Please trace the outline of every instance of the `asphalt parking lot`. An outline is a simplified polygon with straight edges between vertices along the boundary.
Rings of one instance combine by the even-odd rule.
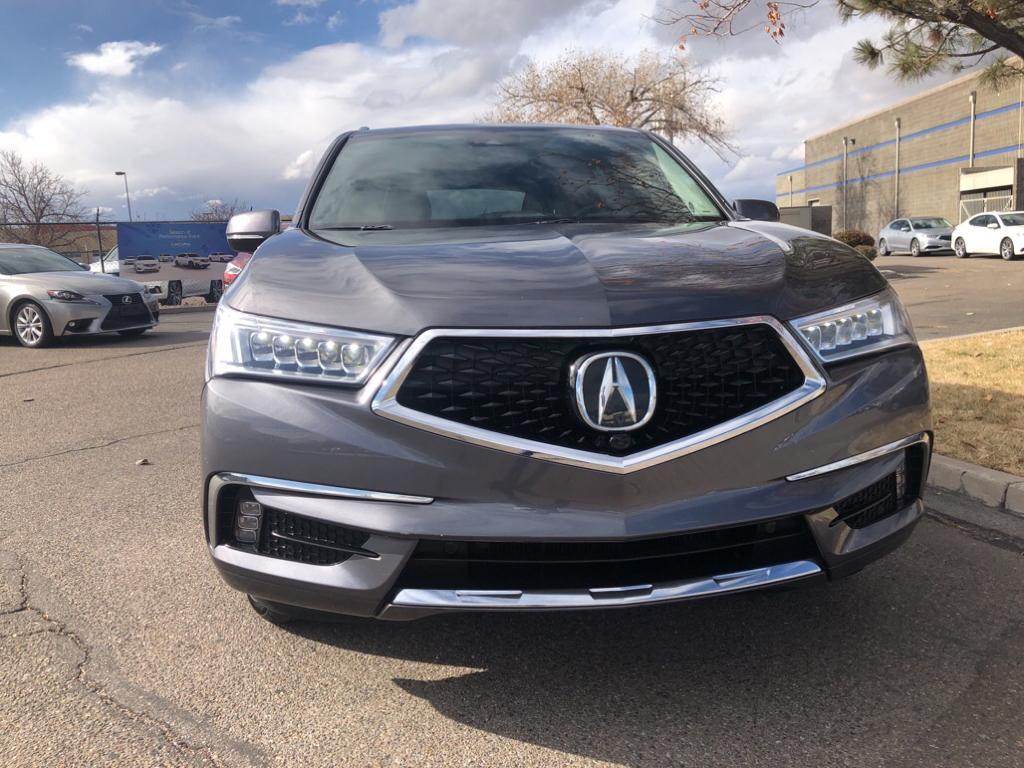
[[[1024,260],[1008,262],[996,257],[973,257],[962,261],[951,254],[937,254],[914,258],[908,255],[878,257],[874,263],[891,281],[909,310],[918,336],[923,339],[936,338],[1024,325]]]
[[[955,525],[942,515],[961,500],[931,496],[931,515],[898,553],[844,582],[630,612],[442,617],[406,624],[356,622],[276,628],[251,613],[243,596],[223,585],[208,562],[200,526],[198,402],[210,312],[166,313],[158,330],[140,339],[83,340],[34,352],[0,339],[0,748],[3,765],[103,765],[818,766],[1021,766],[1024,758],[1024,539]],[[954,311],[943,321],[927,297],[931,272],[900,279],[920,330],[959,325]],[[924,269],[941,259],[930,257],[909,264]]]

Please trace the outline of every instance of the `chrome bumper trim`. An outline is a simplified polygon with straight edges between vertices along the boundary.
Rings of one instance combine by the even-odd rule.
[[[214,478],[218,485],[237,484],[282,491],[339,498],[369,501],[391,502],[415,504],[430,504],[435,500],[431,497],[402,494],[309,483],[230,472],[217,473]]]
[[[389,611],[400,614],[402,609],[437,610],[543,610],[621,607],[659,603],[730,593],[786,583],[822,574],[821,566],[811,561],[802,560],[761,568],[703,578],[657,584],[646,584],[617,588],[601,588],[560,591],[405,589],[400,590],[381,616],[387,619]]]
[[[930,437],[928,433],[919,433],[865,452],[828,464],[787,476],[786,481],[796,481],[825,474],[876,459],[916,444],[924,444],[930,447]]]
[[[770,316],[751,316],[732,319],[625,328],[585,329],[432,329],[422,332],[403,352],[392,356],[393,363],[371,404],[372,410],[380,416],[433,433],[522,456],[596,470],[622,474],[638,471],[696,452],[757,428],[802,406],[823,394],[826,387],[826,379],[802,344],[787,326]],[[401,405],[397,399],[398,392],[425,346],[437,337],[474,338],[534,338],[615,339],[629,336],[684,332],[707,329],[740,327],[765,324],[773,329],[804,375],[804,383],[795,390],[752,411],[675,441],[622,457],[569,448],[503,434],[431,415]]]

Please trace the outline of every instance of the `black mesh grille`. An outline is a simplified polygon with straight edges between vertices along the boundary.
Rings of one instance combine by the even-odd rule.
[[[755,325],[604,339],[437,338],[425,346],[397,394],[398,403],[406,407],[466,425],[565,447],[624,455],[679,439],[754,410],[797,389],[806,378],[770,325]],[[569,367],[584,354],[604,350],[628,351],[644,356],[654,368],[657,382],[657,405],[652,420],[641,429],[612,436],[587,427],[575,411],[569,383]]]
[[[896,472],[844,499],[834,506],[838,515],[834,523],[843,522],[852,528],[862,528],[872,524],[896,512],[901,505],[897,489],[897,473]]]
[[[135,326],[151,322],[151,315],[142,298],[141,294],[126,294],[104,295],[113,304],[101,325],[102,330],[114,330],[120,328]]]
[[[350,558],[352,554],[329,548],[338,546],[354,548],[361,548],[369,538],[369,533],[296,515],[276,509],[264,508],[264,518],[257,551],[262,554],[277,558],[315,565],[328,565],[340,563]],[[318,546],[313,543],[298,542],[274,535],[281,534],[287,537],[322,543],[328,546]]]
[[[818,559],[818,552],[802,515],[763,523],[628,542],[542,542],[420,541],[400,578],[400,588],[524,589],[559,589],[627,586],[644,583],[656,583],[728,573],[802,559]]]

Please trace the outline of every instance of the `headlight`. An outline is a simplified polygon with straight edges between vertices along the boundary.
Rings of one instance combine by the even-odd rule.
[[[362,385],[380,364],[394,344],[394,339],[390,337],[280,320],[240,312],[221,304],[217,311],[210,341],[207,370],[209,376],[241,375],[315,383],[320,382],[356,386]]]
[[[889,288],[876,296],[831,310],[795,320],[790,322],[824,363],[875,352],[881,349],[915,342],[912,326],[904,308],[893,290]]]
[[[50,297],[50,298],[62,301],[82,301],[86,299],[82,294],[70,290],[63,289],[59,290],[48,290],[47,293]]]

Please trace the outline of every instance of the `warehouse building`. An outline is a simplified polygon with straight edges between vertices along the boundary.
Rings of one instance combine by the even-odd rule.
[[[873,235],[890,220],[903,216],[942,216],[955,224],[978,212],[1024,209],[1024,180],[1021,176],[1024,153],[1024,78],[997,90],[980,83],[980,73],[975,72],[804,141],[804,164],[777,175],[776,194],[779,207],[832,206],[832,229],[862,228]]]

